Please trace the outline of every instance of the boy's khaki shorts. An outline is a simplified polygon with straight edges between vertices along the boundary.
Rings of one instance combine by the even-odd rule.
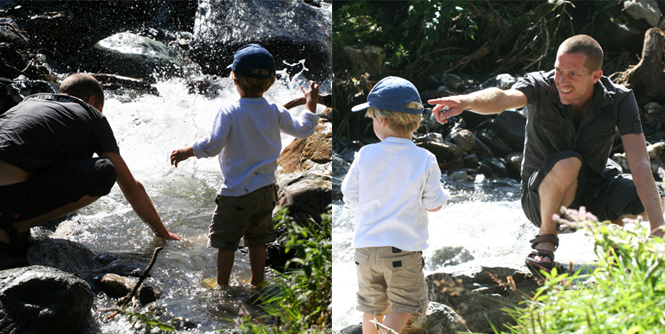
[[[235,251],[238,247],[240,239],[244,237],[244,246],[250,246],[267,243],[275,240],[274,224],[272,218],[272,212],[277,202],[276,186],[271,184],[239,197],[217,196],[216,201],[217,207],[213,215],[210,231],[209,247]]]
[[[359,290],[357,294],[358,304],[356,308],[362,312],[382,316],[392,312],[415,314],[424,316],[426,312],[428,301],[427,287],[423,272],[424,260],[420,251],[416,252],[403,251],[393,247],[369,247],[367,248],[357,248],[355,252],[355,259],[358,277]]]

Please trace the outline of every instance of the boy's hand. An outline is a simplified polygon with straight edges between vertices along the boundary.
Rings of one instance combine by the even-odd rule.
[[[187,159],[190,157],[194,156],[193,148],[189,145],[188,147],[177,149],[171,152],[170,159],[171,164],[175,166],[177,168],[178,163]]]
[[[316,105],[318,101],[319,97],[319,85],[315,83],[316,82],[310,80],[310,86],[308,90],[307,90],[302,86],[301,85],[301,89],[306,99],[306,107],[310,112],[315,113],[316,113]]]

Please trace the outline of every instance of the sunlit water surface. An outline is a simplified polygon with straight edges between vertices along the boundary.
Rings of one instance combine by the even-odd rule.
[[[218,109],[222,104],[239,98],[232,81],[227,78],[222,80],[222,87],[214,98],[189,93],[185,81],[177,80],[156,83],[160,96],[146,95],[136,97],[107,95],[104,112],[113,129],[123,157],[136,178],[144,184],[167,228],[182,237],[182,241],[164,241],[155,237],[149,227],[138,218],[116,184],[109,194],[60,224],[54,236],[82,243],[98,254],[112,253],[133,258],[147,265],[155,247],[165,246],[145,283],[155,287],[162,293],[154,308],[169,318],[187,319],[197,327],[190,333],[218,333],[218,329],[233,327],[233,322],[241,308],[241,300],[246,300],[252,291],[248,284],[250,273],[247,253],[237,252],[231,280],[232,289],[225,291],[207,285],[206,280],[216,281],[216,250],[207,247],[207,232],[215,206],[214,199],[222,181],[217,158],[201,159],[192,158],[180,163],[177,169],[170,165],[169,157],[171,150],[189,145],[199,138],[206,136]],[[265,95],[269,102],[283,104],[303,95],[299,87],[307,82],[300,74],[291,79],[278,81]],[[126,317],[119,316],[107,321],[101,320],[110,313],[93,312],[102,333],[135,333]],[[100,294],[96,299],[95,307],[99,309],[113,306],[112,301]],[[330,93],[330,81],[321,84],[321,93]],[[283,147],[292,141],[293,137],[282,136]],[[291,109],[293,116],[305,110],[302,106]]]
[[[523,263],[531,248],[529,242],[539,231],[526,218],[521,208],[519,183],[508,179],[488,180],[481,176],[476,177],[475,181],[456,181],[444,175],[443,183],[451,195],[449,202],[438,212],[429,214],[429,248],[423,252],[426,262],[424,270],[426,275],[438,272],[463,272],[484,266],[503,266],[527,270]],[[358,288],[355,265],[353,259],[354,211],[339,202],[333,205],[333,330],[337,332],[348,326],[361,323],[363,314],[355,309],[356,293]],[[586,263],[594,261],[593,245],[583,230],[559,236],[561,248],[556,252],[556,260],[565,263],[572,261],[579,263]],[[439,251],[447,247],[462,247],[472,255],[473,260],[453,266],[444,266],[445,259]]]

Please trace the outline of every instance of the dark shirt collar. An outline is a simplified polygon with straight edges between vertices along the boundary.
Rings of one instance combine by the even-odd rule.
[[[590,108],[596,106],[604,107],[605,106],[614,104],[614,98],[615,92],[607,89],[607,85],[612,85],[608,77],[602,76],[600,80],[594,85],[594,93],[592,98],[593,100]],[[560,100],[554,77],[555,70],[553,70],[544,74],[545,77],[551,80],[551,85],[546,93],[549,100],[552,104],[556,104],[562,110],[564,107]]]

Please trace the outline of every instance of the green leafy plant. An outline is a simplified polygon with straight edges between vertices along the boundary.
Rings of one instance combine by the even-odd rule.
[[[279,221],[275,227],[286,229],[278,241],[285,245],[285,251],[295,250],[295,257],[288,261],[284,273],[277,273],[277,277],[261,289],[259,300],[268,317],[277,318],[275,326],[269,327],[261,323],[261,318],[257,322],[247,318],[242,320],[238,327],[245,333],[330,333],[332,313],[330,306],[332,299],[332,220],[331,211],[322,215],[320,224],[311,219],[305,225],[297,222],[287,215],[287,211],[281,210],[277,217]]]
[[[559,221],[576,227],[584,227],[591,232],[598,257],[597,266],[591,274],[582,275],[580,271],[570,275],[566,274],[558,275],[554,272],[549,275],[532,300],[526,301],[522,308],[508,309],[518,324],[509,327],[510,333],[659,333],[665,325],[665,279],[665,244],[662,238],[648,236],[648,229],[641,226],[638,221],[629,223],[627,229],[607,222],[600,223],[591,215],[583,211],[567,210],[566,217]]]

